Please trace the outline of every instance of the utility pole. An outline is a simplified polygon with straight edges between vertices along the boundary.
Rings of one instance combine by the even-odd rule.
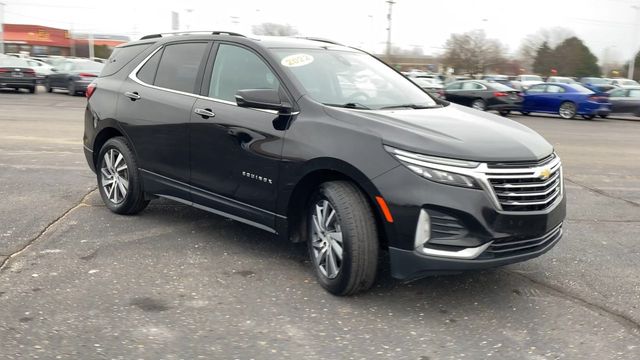
[[[90,31],[88,35],[89,56],[89,57],[92,61],[95,56],[94,52],[94,37],[92,32]]]
[[[387,36],[387,43],[386,54],[387,60],[389,60],[391,55],[391,42],[392,20],[392,8],[396,1],[392,0],[385,1],[389,4],[389,8],[387,17],[388,21]]]
[[[4,45],[4,7],[6,4],[2,2],[0,2],[0,54],[4,54],[5,50]]]
[[[629,63],[628,74],[628,79],[633,79],[634,75],[636,57],[639,51],[638,46],[638,24],[640,21],[640,5],[635,5],[631,6],[636,10],[636,18],[634,30],[632,49],[632,54],[631,59]]]

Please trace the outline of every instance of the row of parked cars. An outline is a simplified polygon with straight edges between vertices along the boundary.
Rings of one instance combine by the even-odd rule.
[[[481,110],[494,110],[505,116],[515,110],[527,115],[531,113],[554,113],[567,120],[581,115],[584,119],[592,119],[598,116],[604,118],[612,114],[640,116],[640,84],[630,79],[583,78],[579,79],[554,76],[547,78],[545,82],[539,75],[522,75],[511,78],[505,75],[487,75],[480,79],[464,79],[444,84],[439,75],[423,74],[414,76],[410,73],[405,75],[416,84],[433,95],[449,101]]]
[[[0,53],[0,88],[9,88],[18,91],[23,88],[31,93],[36,93],[36,86],[40,84],[44,85],[47,91],[50,92],[57,88],[67,90],[69,95],[77,95],[85,92],[88,85],[98,76],[104,65],[101,63],[87,59],[77,58],[61,58],[41,59],[3,56]]]

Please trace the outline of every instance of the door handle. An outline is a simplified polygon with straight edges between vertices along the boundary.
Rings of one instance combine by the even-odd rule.
[[[196,108],[193,112],[201,116],[202,118],[207,119],[211,117],[215,117],[215,113],[213,113],[211,109],[206,109]]]
[[[130,98],[132,100],[130,101],[135,101],[141,99],[141,96],[136,92],[125,92],[124,94],[125,96]]]

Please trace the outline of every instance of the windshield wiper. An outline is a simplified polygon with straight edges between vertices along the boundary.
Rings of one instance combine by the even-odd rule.
[[[356,109],[370,110],[370,108],[366,106],[359,103],[351,102],[343,104],[324,104],[330,106],[347,108]]]
[[[381,107],[380,110],[385,109],[407,108],[416,109],[424,109],[437,108],[442,107],[441,105],[429,106],[413,104],[399,104],[401,105],[396,105]]]

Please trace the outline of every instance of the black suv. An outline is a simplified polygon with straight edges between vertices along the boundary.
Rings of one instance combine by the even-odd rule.
[[[530,259],[545,253],[561,239],[565,208],[561,163],[552,146],[534,131],[510,120],[433,98],[401,74],[369,54],[325,40],[290,38],[248,38],[235,33],[216,32],[200,34],[151,35],[116,48],[99,77],[88,87],[85,120],[84,147],[89,166],[96,172],[101,196],[109,209],[120,214],[134,214],[144,209],[152,198],[164,197],[257,227],[293,242],[306,242],[319,283],[332,294],[346,295],[367,289],[374,283],[380,258],[388,256],[393,277],[403,279],[498,266]]]

